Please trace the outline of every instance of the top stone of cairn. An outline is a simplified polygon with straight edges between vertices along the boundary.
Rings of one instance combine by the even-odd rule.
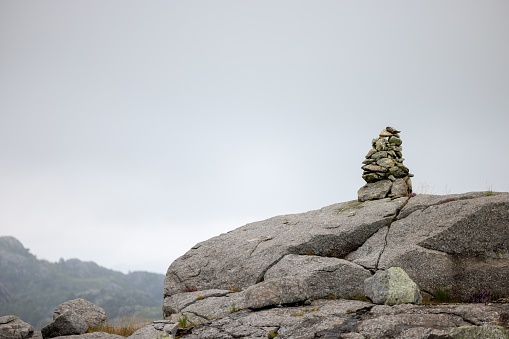
[[[366,181],[366,185],[360,188],[358,192],[358,200],[363,201],[387,198],[395,198],[407,196],[412,192],[412,187],[410,178],[414,175],[409,173],[409,169],[403,164],[404,159],[402,155],[402,141],[399,134],[399,131],[392,127],[388,126],[380,132],[379,137],[372,140],[372,147],[365,157],[362,168],[363,170],[362,178]]]

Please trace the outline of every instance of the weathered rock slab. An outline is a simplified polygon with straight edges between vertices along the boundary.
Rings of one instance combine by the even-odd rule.
[[[448,339],[455,338],[455,330],[460,333],[503,333],[508,329],[500,325],[503,318],[509,314],[509,304],[486,305],[482,304],[417,305],[408,304],[395,306],[377,305],[360,301],[338,299],[340,300],[315,300],[309,306],[279,307],[254,311],[247,310],[234,313],[220,319],[214,320],[190,329],[189,333],[181,335],[181,339],[252,338],[266,338],[270,337],[307,339],[316,338],[398,338],[402,339],[415,338],[441,338]]]
[[[492,195],[477,197],[471,194],[461,195],[441,199],[431,196],[417,196],[411,199],[399,214],[404,216],[390,225],[378,264],[378,269],[386,269],[393,266],[401,266],[422,290],[433,294],[439,289],[448,291],[458,300],[467,301],[478,291],[486,290],[494,295],[509,296],[509,193],[497,193]],[[405,210],[412,209],[410,213]]]
[[[393,200],[387,199],[362,203],[355,201],[333,205],[305,213],[281,216],[249,224],[198,244],[171,264],[166,275],[164,291],[165,299],[173,295],[185,292],[217,289],[238,291],[264,281],[266,272],[288,254],[328,256],[342,258],[360,246],[379,229],[391,223],[408,198],[401,198]],[[165,317],[173,312],[168,308],[164,310]]]
[[[450,329],[463,326],[509,326],[509,310],[505,307],[481,305],[422,307],[416,305],[370,306],[345,316],[321,318],[319,311],[306,319],[299,310],[309,310],[307,304],[317,305],[325,298],[360,298],[355,289],[363,286],[370,273],[400,266],[428,298],[432,298],[439,290],[452,294],[453,300],[466,301],[481,290],[496,298],[509,297],[509,193],[479,192],[456,195],[441,196],[420,195],[410,198],[386,199],[338,204],[305,213],[278,217],[247,225],[199,244],[173,263],[168,270],[165,283],[164,317],[175,322],[184,317],[198,325],[182,337],[199,333],[205,338],[267,337],[269,332],[277,333],[279,338],[298,338],[296,328],[310,329],[302,337],[377,337],[377,329],[390,338],[451,338]],[[410,293],[410,302],[418,302],[418,293]],[[277,317],[278,322],[266,321],[267,317]],[[287,314],[296,310],[298,315],[292,317]]]
[[[285,277],[293,277],[303,280],[307,287],[305,291],[309,299],[333,298],[338,298],[349,299],[363,296],[363,290],[362,286],[365,279],[371,277],[371,273],[363,267],[342,259],[309,255],[295,255],[291,254],[286,256],[275,265],[270,268],[265,275],[266,280]],[[303,295],[300,300],[307,300]]]
[[[454,339],[477,339],[481,338],[498,339],[509,339],[509,329],[500,326],[492,325],[485,325],[481,326],[463,326],[456,328],[452,329],[449,333],[450,337]]]
[[[363,297],[363,286],[364,280],[371,276],[370,272],[362,267],[342,259],[314,256],[288,255],[269,269],[265,275],[266,279],[262,282],[251,286],[241,292],[235,293],[222,290],[209,290],[177,294],[167,298],[167,309],[173,311],[169,319],[176,321],[185,316],[191,324],[201,324],[246,309],[255,310],[268,307],[279,307],[284,305],[300,303],[308,303],[316,299],[359,298]]]

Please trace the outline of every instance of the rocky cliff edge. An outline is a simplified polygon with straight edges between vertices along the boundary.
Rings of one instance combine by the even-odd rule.
[[[446,196],[420,195],[409,198],[385,199],[362,202],[354,201],[336,204],[305,213],[281,216],[249,224],[198,244],[170,265],[165,278],[163,312],[167,320],[186,322],[198,326],[183,338],[205,337],[229,338],[238,337],[239,325],[251,334],[241,337],[313,338],[334,331],[335,338],[380,337],[362,328],[369,325],[364,321],[381,321],[375,313],[391,318],[407,318],[395,333],[396,322],[390,330],[395,338],[405,331],[407,337],[426,338],[433,334],[451,338],[451,331],[462,326],[500,325],[507,326],[504,319],[509,317],[506,301],[509,294],[509,193],[473,192]],[[364,281],[379,272],[393,267],[402,268],[419,288],[425,303],[444,301],[465,303],[501,301],[487,310],[476,304],[457,304],[449,306],[416,305],[376,306],[367,298]],[[472,313],[474,309],[486,314],[485,322]],[[470,308],[470,320],[458,314]],[[302,336],[297,336],[290,328],[301,328]],[[407,336],[414,328],[420,336]],[[455,318],[441,320],[439,314]]]

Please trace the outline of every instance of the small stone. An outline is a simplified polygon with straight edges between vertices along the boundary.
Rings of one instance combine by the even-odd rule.
[[[371,164],[375,162],[377,162],[373,159],[366,159],[361,163],[366,164]]]
[[[390,133],[394,134],[395,133],[399,133],[402,131],[399,131],[392,127],[388,126],[384,129]]]
[[[391,136],[388,140],[389,143],[397,146],[401,145],[402,143],[401,139],[397,137],[393,136]]]
[[[389,175],[392,175],[397,178],[402,178],[406,176],[406,172],[404,172],[401,168],[397,166],[394,166],[389,169]]]
[[[389,137],[393,135],[393,133],[391,133],[385,129],[381,131],[379,135],[379,137]]]
[[[388,154],[388,152],[386,151],[381,151],[377,152],[371,155],[371,159],[377,160],[381,158],[387,158]]]
[[[367,154],[365,157],[367,159],[371,158],[372,155],[377,152],[375,148],[372,148]]]
[[[378,165],[385,168],[385,171],[387,171],[387,169],[396,165],[396,163],[393,159],[387,158],[382,158],[377,161],[377,165]]]
[[[381,179],[382,179],[382,177],[376,173],[365,173],[367,174],[363,174],[362,177],[367,183],[372,183],[377,181]]]
[[[377,151],[384,151],[388,150],[388,145],[386,140],[382,139],[379,138],[376,142],[375,147]]]
[[[401,169],[406,173],[410,172],[409,171],[409,169],[407,167],[400,163],[396,163],[396,167],[397,166]]]
[[[389,168],[380,166],[377,165],[369,164],[361,167],[361,169],[362,169],[369,172],[387,172]]]
[[[363,201],[379,199],[385,198],[389,192],[392,186],[392,182],[389,180],[382,180],[366,184],[358,190],[358,200],[362,202]]]

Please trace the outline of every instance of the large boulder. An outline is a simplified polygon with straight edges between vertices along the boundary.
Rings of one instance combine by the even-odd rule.
[[[445,291],[458,301],[469,301],[478,291],[487,291],[492,295],[509,296],[509,216],[509,193],[487,193],[479,192],[444,196],[418,195],[410,199],[390,227],[382,228],[367,241],[356,251],[348,255],[346,259],[368,268],[385,269],[395,266],[401,267],[419,287],[423,291],[433,295],[440,291]]]
[[[23,321],[19,318],[12,315],[0,316],[0,339],[26,339],[31,338],[34,332],[34,328],[29,324]]]
[[[222,290],[239,291],[263,282],[271,277],[273,273],[283,269],[282,263],[289,261],[289,255],[331,257],[347,260],[372,271],[398,266],[404,270],[422,291],[434,295],[439,290],[446,291],[459,300],[467,300],[478,291],[487,290],[493,295],[509,296],[509,272],[506,268],[509,263],[509,194],[478,192],[444,196],[418,195],[412,198],[386,199],[362,202],[356,201],[333,205],[305,213],[277,217],[247,225],[198,244],[183,256],[172,263],[166,275],[164,293],[164,315],[169,316],[172,312],[166,301],[173,295],[187,292],[218,289]],[[303,266],[295,264],[295,276],[306,275]]]
[[[509,193],[478,192],[444,196],[421,195],[405,198],[347,202],[304,213],[277,217],[247,225],[198,244],[169,267],[165,281],[163,311],[165,319],[173,322],[184,321],[189,326],[197,326],[181,334],[183,338],[271,337],[290,338],[302,333],[299,338],[340,337],[344,338],[381,337],[377,333],[382,327],[385,337],[404,338],[452,337],[448,331],[459,326],[509,325],[509,305],[486,308],[479,304],[466,309],[459,305],[451,309],[415,305],[377,306],[367,302],[359,309],[347,309],[355,314],[346,316],[335,308],[347,299],[367,300],[364,295],[376,300],[372,291],[380,292],[388,284],[383,303],[396,304],[400,302],[420,303],[419,288],[427,298],[438,297],[439,292],[459,301],[468,300],[474,295],[491,296],[492,300],[509,296]],[[400,267],[408,284],[401,284],[401,279],[393,280],[392,267]],[[322,315],[317,311],[327,299],[337,299],[337,304],[326,303],[328,311]],[[370,285],[364,294],[364,283],[366,279]],[[390,301],[396,294],[398,302]],[[482,331],[486,329],[469,329],[469,331]]]
[[[70,310],[67,310],[55,318],[53,322],[46,326],[41,329],[42,335],[44,339],[63,336],[70,335],[77,335],[84,334],[88,330],[88,326],[85,319],[80,315]]]
[[[53,316],[54,320],[66,311],[70,310],[78,314],[84,318],[89,328],[97,328],[106,321],[107,317],[106,313],[104,309],[86,300],[81,298],[71,300],[67,301],[57,306],[54,311]]]
[[[164,289],[165,298],[184,292],[215,289],[238,291],[264,281],[266,272],[289,254],[308,255],[342,258],[359,247],[377,231],[393,222],[399,211],[406,202],[407,197],[394,200],[386,199],[361,203],[356,201],[332,205],[321,209],[304,213],[276,217],[266,220],[249,224],[196,245],[188,252],[173,262],[167,272]]]

